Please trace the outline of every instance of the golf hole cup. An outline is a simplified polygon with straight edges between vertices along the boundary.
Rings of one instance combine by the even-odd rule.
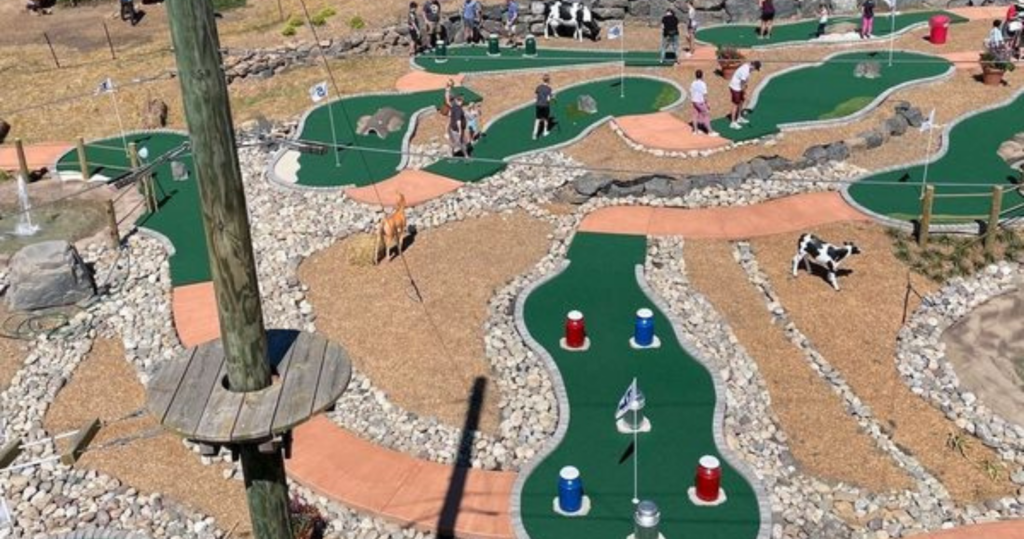
[[[573,466],[565,466],[560,470],[558,482],[558,507],[563,513],[572,514],[580,511],[583,504],[583,487],[579,470]]]
[[[695,486],[696,496],[700,501],[707,502],[716,502],[719,496],[721,480],[721,471],[719,458],[707,455],[700,458],[696,473]]]
[[[586,336],[585,324],[583,314],[577,310],[572,310],[567,315],[565,326],[565,340],[567,348],[576,349],[582,348],[585,344]]]
[[[654,319],[653,310],[646,308],[640,308],[636,313],[634,336],[634,341],[637,346],[642,347],[649,347],[653,345],[654,341]]]

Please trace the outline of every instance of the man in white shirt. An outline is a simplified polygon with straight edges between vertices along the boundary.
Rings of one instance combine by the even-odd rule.
[[[986,47],[991,50],[1002,48],[1005,44],[1002,28],[1002,21],[1000,20],[993,21],[993,26],[985,42]]]
[[[761,61],[755,61],[742,64],[736,71],[732,77],[729,86],[733,108],[731,118],[730,128],[735,129],[740,129],[749,121],[743,116],[744,106],[746,99],[746,91],[752,71],[760,71],[761,67]]]
[[[719,134],[712,130],[710,122],[710,106],[707,100],[708,89],[703,77],[703,71],[699,69],[695,72],[696,79],[690,84],[690,98],[693,106],[692,127],[694,135],[705,131],[709,136],[716,136]]]

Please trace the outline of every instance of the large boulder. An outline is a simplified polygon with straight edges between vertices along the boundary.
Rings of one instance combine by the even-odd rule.
[[[6,294],[6,303],[11,310],[24,311],[74,304],[92,297],[96,291],[92,273],[71,244],[65,241],[46,241],[24,247],[13,256],[10,262],[9,287]]]

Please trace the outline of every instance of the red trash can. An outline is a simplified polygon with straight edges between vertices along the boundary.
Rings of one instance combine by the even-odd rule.
[[[948,30],[950,23],[950,17],[943,15],[935,15],[929,19],[930,33],[929,40],[932,44],[937,45],[945,44],[948,36]]]

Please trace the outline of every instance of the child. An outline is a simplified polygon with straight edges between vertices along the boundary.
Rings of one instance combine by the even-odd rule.
[[[694,0],[688,0],[687,5],[687,58],[691,57],[694,51],[695,33],[698,27],[697,15],[697,11],[694,5]]]
[[[862,16],[860,37],[863,39],[868,39],[873,37],[873,23],[875,7],[875,0],[864,0],[862,7]]]
[[[818,12],[819,14],[819,20],[816,35],[817,38],[821,38],[825,33],[829,18],[829,13],[828,8],[823,1],[819,6]]]
[[[555,93],[551,86],[551,82],[550,75],[544,74],[542,78],[542,82],[535,90],[536,101],[535,102],[535,119],[533,137],[534,140],[548,135],[553,124],[553,119],[551,115],[551,103],[555,98]]]
[[[695,72],[696,79],[691,83],[690,92],[691,102],[693,106],[692,127],[694,135],[704,132],[711,136],[716,136],[719,134],[712,130],[710,122],[710,107],[707,101],[708,90],[706,84],[703,79],[703,71],[699,69]]]
[[[993,26],[985,42],[986,48],[990,50],[1000,49],[1005,46],[1005,42],[1002,30],[1002,20],[993,20]]]
[[[482,137],[480,126],[480,122],[482,113],[481,107],[479,102],[475,102],[468,105],[466,113],[467,118],[466,123],[469,139],[471,142],[475,142]]]

